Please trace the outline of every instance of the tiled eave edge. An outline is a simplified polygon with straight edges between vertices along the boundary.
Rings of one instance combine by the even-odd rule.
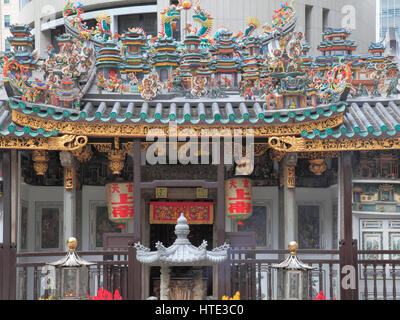
[[[92,110],[90,117],[85,107],[82,111],[43,105],[36,105],[20,101],[14,99],[9,102],[11,110],[17,110],[22,113],[44,119],[60,121],[93,123],[128,124],[158,124],[165,125],[172,121],[176,121],[180,125],[269,125],[292,124],[301,123],[333,118],[344,113],[346,109],[347,103],[341,102],[337,104],[320,106],[312,108],[289,110],[263,111],[262,107],[258,103],[254,103],[254,112],[257,116],[252,118],[245,104],[242,102],[239,108],[242,114],[242,119],[236,118],[231,104],[223,101],[218,103],[227,105],[226,106],[227,119],[222,117],[219,106],[217,102],[212,106],[213,112],[212,118],[207,118],[204,109],[204,104],[199,103],[198,114],[195,120],[191,115],[190,103],[185,103],[183,110],[183,118],[177,119],[176,104],[170,103],[173,107],[165,107],[171,110],[167,118],[162,119],[162,103],[156,103],[156,105],[153,116],[149,117],[149,103],[143,101],[139,115],[135,117],[133,115],[133,107],[126,109],[125,113],[121,112],[120,105],[117,109],[118,111],[111,110],[106,117],[105,104],[99,106],[96,110]]]

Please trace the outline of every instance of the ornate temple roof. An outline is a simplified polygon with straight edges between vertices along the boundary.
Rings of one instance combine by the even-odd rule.
[[[135,244],[135,248],[137,249],[137,260],[142,263],[147,265],[156,266],[168,265],[169,266],[210,266],[224,262],[227,258],[227,252],[229,248],[229,244],[224,244],[223,246],[216,248],[211,251],[206,250],[207,244],[206,240],[198,247],[193,246],[190,242],[187,237],[190,232],[187,220],[182,213],[175,228],[175,233],[177,238],[173,244],[169,248],[164,247],[162,243],[158,242],[156,245],[157,251],[150,252],[150,249],[143,246],[139,243]]]
[[[252,34],[259,24],[253,17],[244,33],[235,33],[223,27],[218,28],[214,37],[209,37],[213,19],[199,7],[194,8],[196,14],[202,17],[200,29],[188,30],[185,41],[175,41],[172,37],[173,23],[180,18],[180,9],[172,5],[163,12],[163,32],[157,37],[148,36],[141,28],[128,29],[123,35],[112,35],[109,26],[109,16],[99,16],[96,28],[88,29],[80,17],[82,10],[68,1],[64,16],[67,35],[58,37],[59,53],[49,46],[47,59],[38,63],[30,45],[20,48],[25,43],[34,43],[27,26],[12,26],[15,50],[3,61],[5,73],[4,86],[8,97],[0,98],[0,136],[50,138],[65,135],[82,135],[86,137],[143,137],[152,126],[165,128],[174,121],[182,128],[218,128],[239,129],[258,128],[255,137],[261,138],[288,135],[311,139],[344,139],[353,138],[400,137],[400,113],[398,97],[398,70],[396,57],[384,55],[382,43],[371,43],[370,56],[363,58],[357,55],[340,54],[336,52],[342,45],[355,50],[355,42],[347,39],[351,32],[343,29],[328,28],[319,49],[333,54],[315,58],[307,56],[310,46],[304,42],[302,32],[295,33],[296,19],[293,6],[286,3],[274,14],[272,26],[266,25],[261,35]],[[29,70],[23,67],[25,60],[29,62]]]

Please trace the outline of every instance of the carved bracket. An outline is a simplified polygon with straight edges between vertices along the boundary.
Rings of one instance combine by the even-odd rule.
[[[115,144],[114,142],[115,150],[111,144],[94,144],[95,148],[100,152],[107,153],[109,161],[109,167],[114,175],[120,175],[124,167],[126,155],[129,153],[131,153],[133,148],[131,143],[121,144],[119,143],[119,139],[115,138]]]
[[[64,186],[66,190],[72,190],[74,189],[75,181],[75,171],[74,167],[65,167],[64,170]]]

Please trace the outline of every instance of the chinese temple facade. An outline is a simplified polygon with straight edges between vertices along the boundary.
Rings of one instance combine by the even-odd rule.
[[[381,43],[372,43],[368,55],[354,56],[356,46],[347,30],[328,28],[320,46],[321,56],[314,59],[307,54],[310,48],[296,28],[296,16],[292,5],[286,3],[274,13],[272,24],[263,26],[254,18],[249,19],[248,29],[241,31],[213,26],[213,19],[198,4],[171,6],[162,12],[163,31],[156,39],[134,25],[123,34],[111,34],[107,14],[98,17],[96,27],[88,28],[81,19],[82,9],[68,1],[64,11],[66,34],[57,39],[59,50],[49,47],[47,59],[41,60],[35,56],[29,26],[12,26],[11,52],[3,61],[3,92],[0,104],[0,145],[2,181],[2,240],[4,248],[16,248],[16,267],[8,271],[16,285],[12,294],[3,292],[2,298],[35,299],[45,294],[38,276],[42,261],[65,250],[66,239],[74,235],[78,240],[78,251],[86,252],[98,264],[114,259],[106,250],[132,250],[134,242],[153,249],[160,240],[167,247],[173,244],[176,221],[183,212],[190,227],[189,241],[198,247],[204,239],[212,249],[227,243],[233,248],[261,250],[256,257],[278,259],[290,241],[298,241],[300,249],[316,250],[319,260],[332,258],[336,251],[349,264],[353,263],[352,250],[400,250],[400,185],[399,181],[400,107],[397,60]],[[127,297],[137,299],[159,296],[159,268],[142,265],[134,259],[128,263],[134,270],[127,281],[123,272],[117,278],[128,283]],[[243,278],[240,273],[227,280],[224,266],[204,267],[207,296],[220,297],[227,294],[228,282]],[[341,273],[330,265],[315,274],[315,286],[330,291],[332,297],[350,297],[339,286]],[[185,14],[193,14],[196,26],[187,26],[186,38],[180,43],[172,38],[173,24]],[[258,300],[275,293],[274,278],[263,292],[261,277],[255,276]],[[187,269],[179,268],[170,272],[176,283],[187,280]],[[117,280],[102,278],[99,273],[92,275],[97,287]],[[360,281],[360,298],[370,298],[364,279]],[[380,260],[380,255],[374,253],[365,258]],[[387,253],[393,261],[400,255]],[[399,280],[393,279],[388,290]]]

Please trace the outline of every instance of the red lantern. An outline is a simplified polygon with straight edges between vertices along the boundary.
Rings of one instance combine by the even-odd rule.
[[[124,229],[125,225],[128,221],[133,219],[134,210],[133,193],[133,183],[125,182],[113,182],[106,185],[107,206],[109,218],[112,222],[119,224],[118,228]]]
[[[233,178],[225,181],[225,192],[226,196],[225,198],[226,212],[227,216],[235,220],[238,225],[244,225],[243,221],[247,219],[251,216],[252,212],[252,181],[248,178]]]

